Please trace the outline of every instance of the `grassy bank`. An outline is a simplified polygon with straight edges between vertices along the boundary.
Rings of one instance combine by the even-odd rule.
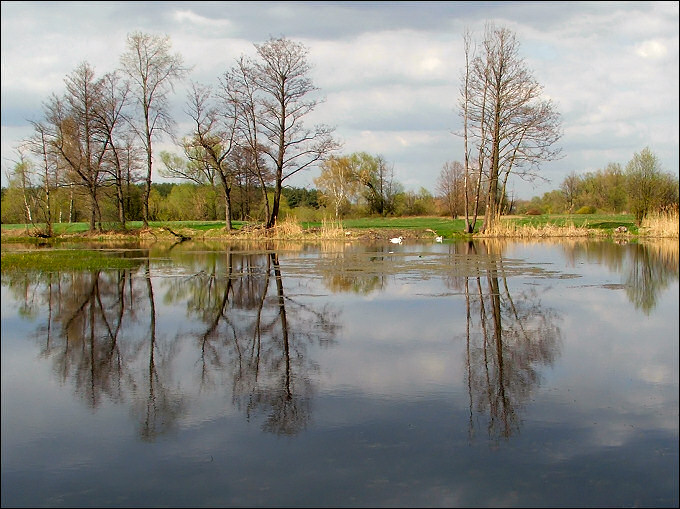
[[[150,222],[149,228],[143,228],[141,222],[128,222],[124,230],[113,224],[103,224],[103,231],[89,232],[87,223],[56,223],[53,228],[55,239],[45,239],[40,236],[41,226],[21,225],[2,225],[2,240],[51,242],[55,241],[85,239],[90,240],[143,239],[147,240],[224,239],[245,239],[249,240],[268,239],[378,239],[401,235],[406,239],[424,239],[442,236],[446,239],[469,238],[464,232],[465,220],[436,217],[397,217],[348,219],[340,221],[302,222],[283,220],[274,230],[265,230],[261,224],[234,221],[232,231],[226,231],[224,221],[188,221]],[[501,218],[493,228],[483,234],[477,231],[470,236],[499,237],[618,237],[678,237],[678,212],[674,212],[652,215],[638,228],[632,215],[610,215],[600,214],[576,215],[506,216]]]

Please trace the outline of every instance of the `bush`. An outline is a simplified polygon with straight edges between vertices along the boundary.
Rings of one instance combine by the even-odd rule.
[[[593,206],[584,206],[575,211],[575,214],[593,214],[596,212],[596,208]]]
[[[542,214],[541,210],[533,208],[534,209],[531,209],[527,210],[525,214],[528,215],[533,216],[537,216],[542,215]]]

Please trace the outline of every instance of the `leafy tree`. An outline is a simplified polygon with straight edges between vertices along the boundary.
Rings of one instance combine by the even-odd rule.
[[[321,163],[321,168],[320,175],[313,180],[315,184],[323,194],[332,204],[334,211],[335,218],[338,219],[356,197],[359,189],[360,181],[356,166],[352,163],[357,160],[349,156],[332,156]]]
[[[9,189],[5,196],[3,194],[3,222],[7,222],[5,215],[6,209],[12,204],[15,211],[12,222],[28,224],[32,223],[33,217],[31,206],[33,190],[32,177],[32,166],[31,161],[27,158],[24,147],[20,146],[17,149],[18,157],[13,166],[12,170],[6,173]],[[21,210],[21,214],[16,213]],[[18,219],[21,217],[23,221]]]
[[[372,156],[365,152],[351,154],[351,163],[358,177],[360,182],[365,188],[364,197],[368,204],[368,209],[369,213],[375,213],[384,216],[395,213],[395,196],[403,190],[402,185],[394,179],[394,171],[393,166],[389,165],[382,156]]]
[[[636,223],[640,225],[649,212],[666,205],[663,198],[670,179],[663,174],[660,163],[657,157],[647,146],[640,153],[636,153],[626,166],[627,187],[631,211],[635,217]]]

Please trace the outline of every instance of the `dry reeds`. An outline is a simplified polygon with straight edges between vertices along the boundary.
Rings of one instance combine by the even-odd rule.
[[[679,238],[679,215],[677,204],[667,208],[663,209],[659,211],[651,212],[643,219],[639,229],[640,235],[654,237],[670,237]]]
[[[525,238],[554,237],[587,237],[594,233],[586,227],[576,227],[573,223],[567,224],[562,226],[548,223],[543,225],[522,225],[510,220],[498,220],[482,233],[478,234],[479,237],[502,237]]]

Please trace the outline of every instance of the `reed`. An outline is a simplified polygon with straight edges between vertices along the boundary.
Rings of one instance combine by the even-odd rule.
[[[639,229],[640,234],[644,236],[657,237],[679,237],[679,219],[678,204],[671,207],[650,213],[643,219]]]
[[[593,230],[587,228],[587,225],[579,227],[575,226],[573,222],[562,225],[557,225],[549,223],[540,225],[520,224],[512,220],[501,220],[494,221],[491,227],[486,230],[482,233],[476,234],[477,237],[502,237],[525,238],[552,237],[585,237],[593,235]]]

